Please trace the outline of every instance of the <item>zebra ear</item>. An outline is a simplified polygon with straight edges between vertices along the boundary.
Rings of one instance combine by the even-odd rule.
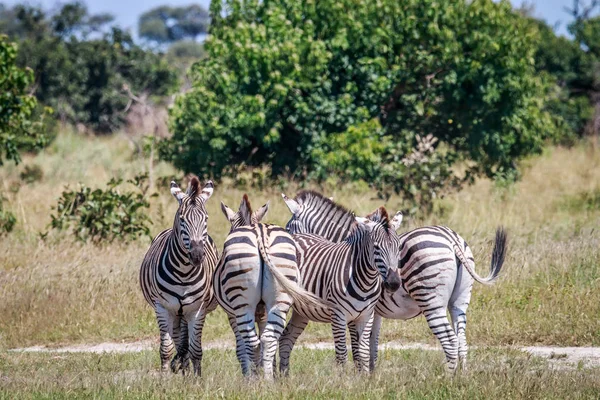
[[[172,195],[177,199],[179,203],[181,203],[184,196],[184,193],[174,181],[171,181],[170,186],[170,190]]]
[[[269,204],[269,200],[268,202],[258,209],[253,215],[253,223],[257,223],[261,221],[267,213],[268,212]]]
[[[285,194],[282,193],[282,197],[288,208],[293,215],[295,215],[301,210],[301,206],[296,200],[288,198]]]
[[[205,201],[209,199],[213,193],[214,187],[213,181],[209,180],[205,185],[202,190],[199,196]]]
[[[221,209],[228,221],[232,222],[236,215],[237,214],[222,202],[221,203]]]
[[[399,229],[403,219],[403,213],[400,211],[398,211],[394,216],[391,221],[390,224],[393,230],[397,231]]]
[[[372,231],[374,227],[377,223],[367,218],[361,217],[355,217],[356,222],[360,225],[366,227],[368,231]]]

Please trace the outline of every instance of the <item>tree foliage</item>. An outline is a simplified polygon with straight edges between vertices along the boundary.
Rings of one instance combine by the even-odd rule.
[[[401,162],[419,147],[419,140],[431,134],[436,141],[431,150],[443,163],[436,162],[440,175],[451,175],[451,170],[443,172],[438,168],[445,162],[468,161],[471,174],[513,175],[518,158],[540,151],[546,137],[555,133],[552,118],[543,110],[546,91],[543,81],[536,76],[534,57],[537,33],[525,19],[513,11],[508,1],[402,0],[365,1],[361,0],[246,1],[212,1],[210,36],[204,45],[209,57],[192,67],[193,88],[178,99],[171,113],[172,138],[162,143],[162,155],[181,169],[218,177],[237,164],[270,165],[274,174],[300,171],[311,177],[322,178],[334,174],[343,179],[363,179],[385,192],[410,190],[401,184],[412,168]],[[348,146],[362,151],[347,151]]]
[[[209,21],[209,14],[202,6],[195,4],[181,7],[161,6],[152,9],[144,13],[139,17],[138,28],[138,33],[141,38],[161,44],[170,43],[186,39],[193,40],[199,35],[207,32]]]
[[[36,98],[27,92],[33,80],[33,73],[31,69],[20,68],[16,65],[17,45],[8,41],[6,36],[0,34],[0,166],[6,160],[14,160],[17,164],[20,160],[19,150],[32,150],[43,147],[47,139],[44,130],[44,115],[39,115],[37,111],[37,103]]]
[[[17,61],[19,66],[30,66],[35,73],[34,94],[41,103],[52,107],[63,121],[82,124],[96,131],[107,132],[120,128],[125,122],[125,110],[129,100],[122,90],[125,84],[135,93],[146,92],[158,97],[168,95],[177,88],[177,73],[160,54],[145,50],[136,44],[128,33],[114,26],[108,27],[113,18],[107,14],[90,15],[82,2],[65,3],[55,14],[48,14],[38,7],[26,6],[16,6],[0,15],[0,22],[11,16],[15,17],[16,21],[1,24],[20,44]]]

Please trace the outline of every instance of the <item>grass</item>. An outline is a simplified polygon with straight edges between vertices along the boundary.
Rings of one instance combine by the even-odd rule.
[[[357,375],[349,364],[345,368],[335,367],[333,351],[319,351],[299,349],[293,355],[290,378],[277,380],[273,383],[243,380],[233,350],[210,350],[205,353],[202,379],[162,374],[158,370],[158,353],[153,351],[131,354],[62,354],[0,353],[0,398],[132,398],[141,399],[164,398],[252,398],[270,399],[291,398],[392,398],[425,399],[500,398],[523,399],[595,399],[600,390],[599,369],[554,369],[549,367],[549,362],[514,350],[477,350],[472,352],[469,371],[450,377],[446,375],[441,360],[442,352],[412,350],[383,352],[379,367],[373,375]]]
[[[438,201],[438,213],[423,220],[406,218],[405,229],[425,224],[442,224],[450,226],[462,235],[474,250],[478,271],[487,272],[495,226],[502,224],[509,228],[510,249],[501,280],[492,288],[475,285],[470,309],[467,333],[470,343],[483,345],[542,344],[565,346],[600,345],[600,231],[600,210],[595,206],[600,180],[600,153],[583,143],[571,149],[550,148],[541,156],[527,161],[522,181],[507,189],[498,189],[491,181],[481,179],[461,192]],[[153,313],[142,297],[137,280],[138,269],[149,242],[144,240],[128,244],[117,243],[101,247],[75,242],[67,234],[52,234],[45,243],[37,237],[50,221],[50,207],[55,204],[64,186],[82,182],[92,187],[102,187],[112,177],[129,178],[147,169],[149,160],[134,156],[128,140],[120,135],[92,138],[65,132],[47,149],[38,155],[25,157],[22,165],[7,164],[0,169],[0,189],[8,199],[4,206],[16,214],[18,222],[14,232],[0,239],[0,349],[40,344],[52,345],[157,338],[157,330]],[[209,232],[221,247],[229,227],[219,208],[219,200],[236,209],[244,190],[226,182],[216,186],[214,197],[208,202]],[[373,193],[357,185],[326,188],[326,193],[363,216],[382,204]],[[385,321],[382,332],[383,339],[435,343],[423,319],[409,321]],[[263,190],[249,189],[249,196],[255,206],[271,201],[267,222],[285,224],[289,213],[276,188]],[[153,235],[170,226],[177,204],[166,187],[152,201]],[[223,313],[219,311],[208,316],[204,340],[230,340],[232,335]],[[330,326],[311,323],[300,341],[331,341]],[[20,175],[28,165],[38,165],[43,172],[43,180],[27,184],[21,181]],[[154,168],[155,177],[179,175],[168,164],[157,163]],[[394,213],[401,201],[393,196],[386,205]],[[297,185],[292,183],[285,190],[289,196],[295,193]]]

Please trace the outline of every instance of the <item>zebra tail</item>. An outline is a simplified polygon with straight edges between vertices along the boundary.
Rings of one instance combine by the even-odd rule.
[[[293,299],[294,303],[306,307],[315,307],[332,308],[333,304],[304,289],[297,283],[287,278],[273,263],[268,253],[260,236],[259,235],[257,242],[262,257],[269,269],[272,275],[285,292],[287,292]]]
[[[496,231],[495,240],[493,249],[489,275],[485,278],[483,278],[476,273],[474,262],[470,260],[468,260],[464,253],[456,243],[455,245],[455,252],[457,256],[472,277],[478,282],[485,285],[489,285],[494,284],[502,268],[505,258],[507,250],[507,235],[506,230],[502,227],[498,227]]]

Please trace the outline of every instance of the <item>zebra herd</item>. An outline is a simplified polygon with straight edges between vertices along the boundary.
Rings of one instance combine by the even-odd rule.
[[[474,281],[489,285],[496,280],[505,259],[507,236],[502,228],[497,228],[489,276],[483,279],[475,271],[473,254],[464,239],[455,232],[444,226],[423,227],[397,235],[402,219],[400,212],[391,217],[383,206],[362,218],[317,192],[302,191],[293,199],[281,195],[292,215],[285,228],[261,222],[268,210],[269,202],[254,212],[245,194],[236,213],[221,202],[221,208],[231,227],[220,258],[213,240],[207,233],[208,217],[205,204],[214,191],[213,183],[209,180],[202,189],[199,180],[193,176],[185,193],[172,181],[171,192],[179,204],[172,228],[161,232],[153,241],[141,265],[140,282],[145,299],[154,308],[160,332],[161,370],[186,373],[191,362],[195,374],[200,376],[202,355],[201,336],[206,315],[220,305],[225,311],[236,340],[236,354],[244,375],[256,374],[259,366],[267,379],[273,379],[276,353],[279,347],[279,370],[284,375],[289,373],[290,355],[296,341],[310,321],[330,323],[332,327],[337,364],[347,362],[346,333],[350,333],[351,349],[354,363],[359,371],[372,371],[376,366],[379,334],[383,318],[406,320],[422,314],[444,350],[448,371],[467,367],[466,314]],[[287,322],[287,314],[291,308],[293,313]]]

